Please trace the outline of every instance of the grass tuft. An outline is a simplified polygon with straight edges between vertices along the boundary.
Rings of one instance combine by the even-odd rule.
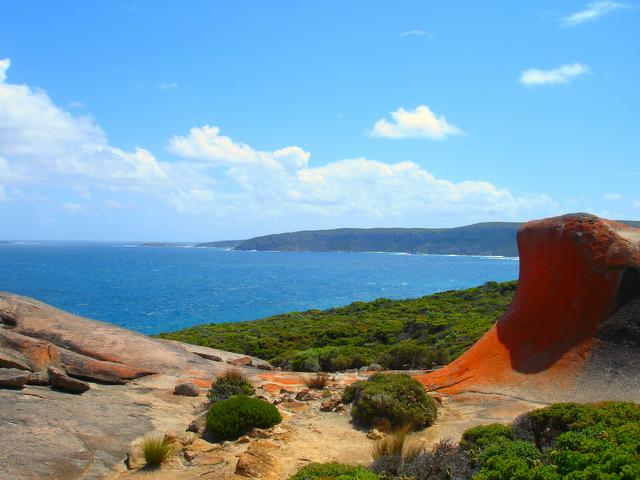
[[[143,456],[148,467],[158,467],[170,456],[173,451],[173,447],[165,441],[164,435],[158,434],[154,434],[145,438],[143,442]]]
[[[305,377],[304,382],[307,387],[311,389],[322,390],[328,385],[329,381],[329,376],[325,373],[317,373],[317,374]]]

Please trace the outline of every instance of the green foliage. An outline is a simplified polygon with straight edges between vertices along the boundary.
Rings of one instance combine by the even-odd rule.
[[[470,463],[476,468],[475,480],[519,479],[552,480],[556,479],[587,480],[595,479],[618,480],[628,480],[640,478],[640,406],[626,402],[604,402],[596,404],[560,403],[528,413],[517,420],[509,432],[509,427],[494,425],[473,428],[464,433],[462,441]],[[526,441],[514,437],[531,439]]]
[[[367,427],[371,426],[378,421],[387,421],[394,427],[410,425],[417,429],[431,425],[437,416],[437,403],[425,393],[423,386],[417,381],[407,375],[390,373],[389,374],[377,373],[365,381],[356,382],[345,389],[342,398],[343,403],[353,403],[351,413],[355,424]]]
[[[316,463],[312,463],[302,468],[295,474],[288,479],[291,480],[379,480],[380,477],[374,473],[369,471],[362,467],[346,465],[337,463],[326,463],[322,464]]]
[[[251,396],[255,394],[255,391],[253,387],[242,373],[234,370],[228,370],[216,379],[208,393],[208,396],[211,402],[215,402],[229,399],[233,396],[238,395]]]
[[[470,449],[479,447],[483,448],[500,439],[512,439],[512,430],[510,426],[499,424],[491,424],[489,425],[484,425],[471,428],[465,431],[460,442],[460,446],[466,449]]]
[[[207,428],[211,435],[219,440],[235,439],[247,433],[253,428],[269,428],[281,422],[282,418],[279,412],[275,406],[260,399],[243,396],[234,396],[229,399],[214,403],[210,407],[207,416]]]
[[[301,371],[333,371],[359,367],[376,361],[387,367],[399,365],[418,365],[422,367],[445,364],[457,357],[479,339],[506,310],[512,299],[516,288],[516,282],[497,283],[490,282],[482,286],[465,290],[444,292],[415,299],[403,300],[380,299],[370,302],[355,302],[347,306],[320,311],[314,310],[284,314],[254,321],[203,325],[160,335],[160,337],[246,354],[266,359],[283,368]]]
[[[165,441],[164,435],[152,435],[144,439],[142,445],[143,455],[147,466],[152,467],[158,467],[170,456],[173,451],[172,446]]]

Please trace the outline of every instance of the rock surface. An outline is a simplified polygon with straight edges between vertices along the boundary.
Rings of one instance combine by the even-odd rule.
[[[90,385],[86,382],[69,377],[64,371],[54,367],[49,367],[48,372],[48,380],[50,385],[63,391],[82,394],[90,389]]]
[[[491,330],[458,359],[440,370],[417,376],[427,387],[451,394],[474,391],[499,393],[544,401],[594,401],[607,399],[636,400],[640,397],[640,229],[585,214],[574,214],[527,223],[517,232],[520,252],[520,281],[515,297],[509,309]]]
[[[177,395],[195,397],[199,396],[200,392],[200,387],[194,383],[188,382],[183,382],[177,384],[174,388],[174,394]]]
[[[22,388],[26,384],[29,379],[29,372],[20,369],[12,368],[0,368],[0,387],[5,388]]]

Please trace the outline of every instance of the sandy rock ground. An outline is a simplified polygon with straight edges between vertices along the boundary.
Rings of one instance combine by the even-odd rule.
[[[201,453],[190,461],[185,458],[184,450],[189,450],[189,446],[176,450],[171,459],[158,469],[143,468],[128,470],[123,466],[111,477],[118,480],[141,479],[157,480],[172,479],[202,479],[239,480],[248,477],[235,473],[240,460],[255,451],[266,452],[270,460],[263,465],[264,470],[259,474],[247,478],[263,478],[269,480],[286,479],[301,467],[311,462],[338,462],[367,465],[372,461],[370,455],[372,440],[367,439],[367,432],[356,428],[351,424],[349,407],[340,406],[337,411],[321,412],[321,403],[325,398],[321,397],[313,400],[296,402],[285,401],[277,405],[283,417],[283,422],[266,433],[266,438],[254,438],[220,444],[212,444],[213,451]],[[545,405],[541,403],[496,394],[469,393],[452,396],[439,396],[440,407],[438,419],[433,426],[415,435],[429,445],[443,438],[458,439],[463,431],[472,426],[497,422],[508,423],[519,414]],[[293,397],[305,387],[299,383],[300,376],[281,374],[264,374],[265,382],[256,385],[266,385],[267,390],[257,388],[257,394],[273,400],[283,397]],[[328,391],[334,395],[339,394],[344,386],[356,380],[367,378],[354,373],[335,375],[335,382]],[[277,394],[274,384],[291,393]],[[202,395],[199,399],[203,407],[206,401]]]

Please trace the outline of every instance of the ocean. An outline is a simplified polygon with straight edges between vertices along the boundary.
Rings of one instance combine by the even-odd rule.
[[[0,244],[0,290],[29,296],[76,314],[113,323],[146,334],[165,332],[200,324],[250,320],[285,312],[334,307],[383,297],[397,299],[416,297],[440,291],[473,287],[492,280],[501,281],[517,279],[519,262],[515,259],[459,256],[376,253],[342,253],[233,251],[214,248],[150,247],[123,243],[28,242]]]

